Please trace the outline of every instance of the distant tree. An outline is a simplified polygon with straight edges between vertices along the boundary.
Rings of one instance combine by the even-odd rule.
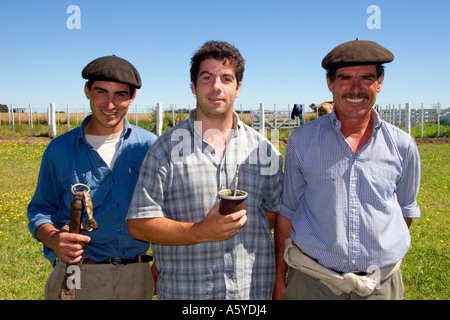
[[[8,112],[8,106],[3,104],[0,104],[0,112],[5,113],[3,112]]]

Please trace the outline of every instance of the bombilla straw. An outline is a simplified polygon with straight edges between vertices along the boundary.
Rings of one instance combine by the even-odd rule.
[[[236,169],[235,180],[234,189],[233,196],[236,196],[237,187],[238,183],[238,178],[239,168],[239,164],[237,164]]]

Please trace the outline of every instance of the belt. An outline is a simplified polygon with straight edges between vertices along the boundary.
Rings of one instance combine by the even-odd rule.
[[[296,245],[294,241],[292,241],[293,245],[303,254],[309,258],[317,262],[317,259],[316,259],[312,257],[306,253],[300,248]],[[360,276],[365,276],[369,273],[365,272],[351,272],[354,274]],[[332,269],[330,269],[341,275],[345,273],[345,272],[340,271]]]
[[[135,263],[147,263],[153,260],[153,257],[148,255],[144,255],[140,256],[136,256],[135,258],[129,258],[111,257],[101,261],[96,261],[90,258],[85,256],[82,260],[81,263],[86,264],[102,264],[121,265],[125,265]]]

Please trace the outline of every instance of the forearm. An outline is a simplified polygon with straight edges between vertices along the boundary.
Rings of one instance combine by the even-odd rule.
[[[284,259],[284,242],[289,236],[292,226],[291,221],[280,214],[277,217],[274,236],[275,240],[276,269],[277,279],[284,279],[286,275],[288,267]]]
[[[236,234],[242,226],[246,223],[247,219],[245,210],[241,210],[237,212],[226,215],[222,215],[218,213],[219,203],[217,203],[208,213],[204,220],[200,222],[182,222],[163,217],[131,219],[127,220],[128,224],[128,229],[132,237],[141,240],[153,243],[165,245],[187,245],[210,241],[221,241],[229,238]]]
[[[53,237],[53,235],[59,231],[53,224],[47,223],[45,223],[40,226],[37,229],[35,233],[36,238],[40,241],[46,246],[51,249],[54,250],[54,245],[52,241]]]
[[[201,242],[201,235],[197,233],[198,226],[196,223],[190,222],[181,222],[166,218],[160,217],[162,218],[152,218],[132,219],[128,220],[128,230],[133,238],[157,244],[170,245],[188,245]]]

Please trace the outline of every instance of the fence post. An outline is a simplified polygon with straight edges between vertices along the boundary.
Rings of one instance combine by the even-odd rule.
[[[29,105],[29,120],[31,131],[31,136],[34,137],[33,119],[32,116],[32,106],[30,102]]]
[[[405,132],[408,132],[406,133],[411,134],[411,113],[410,104],[408,101],[405,105]]]
[[[50,103],[49,116],[51,136],[53,138],[57,137],[56,136],[56,121],[55,104],[53,101],[52,103]]]
[[[174,127],[176,125],[175,120],[175,109],[173,104],[171,104],[170,107],[171,107],[172,119],[172,127]]]
[[[265,138],[265,118],[264,103],[260,103],[260,123],[259,130],[260,134],[262,134]]]
[[[437,137],[440,137],[440,105],[438,102],[436,106],[437,118]]]
[[[69,104],[67,104],[67,121],[68,131],[70,131],[70,117],[69,108]]]
[[[424,132],[424,110],[423,103],[421,103],[421,138],[423,138]]]
[[[12,120],[13,132],[13,137],[16,137],[15,122],[14,118],[14,114],[13,105],[12,104],[10,105],[11,109],[11,116]]]
[[[156,112],[157,110],[156,134],[158,136],[160,136],[162,134],[163,116],[162,104],[161,103],[157,103]]]
[[[138,126],[138,113],[137,104],[135,104],[134,112],[135,116],[135,125]]]

